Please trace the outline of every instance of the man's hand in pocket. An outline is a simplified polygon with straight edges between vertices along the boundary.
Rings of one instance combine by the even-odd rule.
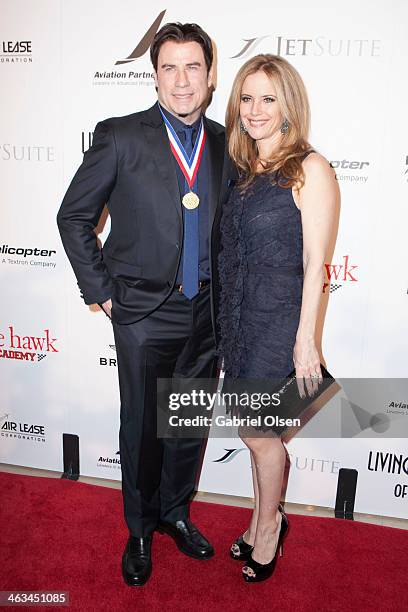
[[[101,304],[99,304],[102,309],[109,318],[111,319],[112,303],[111,299],[110,299]]]

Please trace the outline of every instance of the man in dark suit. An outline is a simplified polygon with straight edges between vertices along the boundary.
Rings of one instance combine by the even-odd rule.
[[[158,439],[156,429],[156,378],[193,377],[210,378],[216,375],[215,348],[216,256],[218,249],[218,224],[223,174],[225,142],[224,127],[204,117],[212,85],[213,54],[211,40],[196,24],[166,24],[156,35],[150,49],[159,101],[149,110],[100,122],[95,129],[93,141],[64,198],[57,218],[63,244],[74,271],[86,304],[98,303],[112,320],[117,353],[121,403],[120,448],[124,513],[130,534],[122,560],[123,577],[128,585],[137,586],[144,584],[151,574],[151,542],[154,529],[169,534],[183,553],[198,559],[207,559],[214,554],[212,546],[188,518],[188,506],[198,471],[202,443],[200,439]],[[98,247],[94,230],[106,202],[111,216],[111,231],[101,251]]]

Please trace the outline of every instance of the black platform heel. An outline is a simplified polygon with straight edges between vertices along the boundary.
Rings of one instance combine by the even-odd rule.
[[[230,549],[230,555],[232,559],[241,561],[245,561],[249,559],[253,550],[254,546],[249,544],[245,542],[242,534],[232,545]],[[278,510],[283,514],[283,508],[281,504],[278,504]]]
[[[230,551],[230,555],[232,559],[241,561],[245,561],[249,559],[251,555],[252,551],[254,547],[244,541],[242,534],[232,545]]]
[[[257,562],[252,558],[252,553],[250,556],[242,570],[244,580],[247,582],[259,582],[268,579],[273,573],[275,569],[279,550],[280,556],[283,556],[283,541],[287,533],[289,526],[288,520],[285,514],[281,511],[282,516],[280,530],[278,538],[277,547],[273,558],[268,564],[261,564]]]
[[[244,541],[244,534],[239,536],[232,545],[230,549],[230,557],[238,561],[246,561],[251,555],[251,553],[254,549],[254,547]],[[281,504],[279,504],[278,509],[281,514],[283,514],[283,508]]]

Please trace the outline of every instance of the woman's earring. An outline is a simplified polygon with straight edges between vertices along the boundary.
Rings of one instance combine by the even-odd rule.
[[[240,122],[240,130],[242,134],[247,134],[248,132],[247,128],[246,127],[243,123],[241,119]]]
[[[280,130],[282,134],[287,134],[289,130],[289,123],[287,119],[288,118],[285,118],[281,126]]]

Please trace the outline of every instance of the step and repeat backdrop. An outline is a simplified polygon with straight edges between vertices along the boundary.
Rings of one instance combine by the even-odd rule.
[[[80,474],[120,480],[120,457],[118,451],[119,395],[114,341],[110,322],[98,308],[85,306],[60,241],[55,218],[65,191],[92,140],[93,127],[100,120],[149,108],[156,98],[147,45],[160,25],[169,21],[198,22],[211,36],[216,44],[217,88],[207,115],[222,123],[233,78],[241,64],[256,53],[269,52],[287,58],[300,71],[309,92],[312,111],[312,144],[333,164],[341,190],[342,200],[337,242],[332,256],[327,263],[322,303],[325,319],[321,348],[329,370],[337,377],[398,378],[407,377],[408,321],[408,264],[406,250],[408,163],[408,130],[406,121],[407,5],[404,0],[344,1],[336,6],[322,0],[275,2],[259,0],[255,7],[243,2],[170,3],[97,0],[35,0],[0,0],[0,76],[2,87],[0,125],[0,283],[0,462],[56,470],[63,470],[63,433],[79,436]],[[288,501],[334,507],[339,469],[358,469],[355,511],[408,518],[408,448],[404,438],[367,437],[367,432],[357,431],[353,437],[340,439],[295,438],[286,446],[291,460],[286,495]],[[202,491],[252,496],[249,453],[239,439],[209,439],[199,486]],[[397,410],[402,421],[408,418],[408,398],[390,387],[381,411]],[[97,229],[102,244],[109,232],[109,216],[104,215]]]

